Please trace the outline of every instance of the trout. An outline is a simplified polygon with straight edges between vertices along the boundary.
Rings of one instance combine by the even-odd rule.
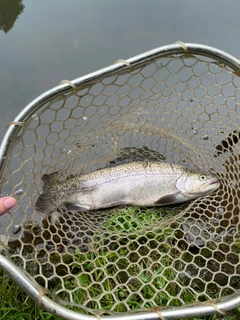
[[[86,174],[69,178],[64,181],[59,181],[57,172],[42,177],[43,185],[43,190],[36,203],[36,209],[47,214],[64,205],[66,206],[67,210],[84,212],[103,208],[107,208],[124,205],[129,205],[141,207],[158,206],[162,206],[180,203],[208,195],[218,189],[220,185],[219,179],[206,173],[185,168],[181,165],[157,162],[136,161],[102,169]]]

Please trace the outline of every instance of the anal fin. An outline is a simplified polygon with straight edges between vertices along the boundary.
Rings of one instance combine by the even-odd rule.
[[[120,201],[116,202],[113,202],[109,204],[104,206],[104,208],[108,208],[120,206],[126,205],[126,202],[124,201]]]
[[[68,203],[67,205],[66,203],[66,207],[68,211],[75,212],[86,212],[90,210],[90,208],[86,206],[82,205],[80,205]]]

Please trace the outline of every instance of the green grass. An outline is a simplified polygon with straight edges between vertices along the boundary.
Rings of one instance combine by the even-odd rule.
[[[127,207],[121,210],[117,210],[115,214],[111,215],[109,219],[104,223],[104,227],[111,231],[117,231],[121,232],[130,233],[146,229],[148,227],[155,226],[156,224],[160,224],[167,221],[165,220],[176,215],[182,211],[181,209],[177,209],[163,208],[160,209],[146,208]]]
[[[145,304],[143,308],[149,308],[159,305],[166,305],[169,299],[167,294],[162,289],[167,286],[169,281],[174,281],[175,273],[172,268],[167,268],[171,263],[171,259],[167,254],[172,248],[171,241],[174,240],[174,231],[170,227],[165,229],[157,235],[152,231],[152,227],[164,221],[172,215],[176,215],[179,211],[166,209],[162,210],[131,208],[128,207],[115,213],[101,226],[111,232],[101,240],[102,236],[101,234],[92,251],[87,253],[76,252],[75,257],[76,264],[72,265],[72,273],[78,275],[77,281],[68,283],[68,289],[74,290],[73,296],[76,304],[83,304],[87,298],[88,294],[95,299],[86,306],[92,309],[97,309],[99,308],[95,300],[99,298],[103,290],[106,294],[100,299],[101,309],[106,310],[113,310],[116,312],[122,312],[127,311],[126,304],[132,311],[143,307],[143,299],[150,300],[154,297],[154,304],[150,303]],[[179,293],[179,289],[172,282],[168,287],[168,293],[174,297]],[[155,247],[156,249],[151,256],[156,262],[150,271],[149,266],[150,261],[148,257],[149,251]],[[187,289],[183,294],[185,299],[190,303],[195,302],[195,299]],[[158,250],[161,251],[161,264],[158,263],[159,255]],[[177,298],[174,305],[179,305]],[[88,293],[84,288],[88,286]],[[117,305],[115,299],[120,302]]]
[[[34,301],[21,289],[20,289],[18,285],[14,283],[15,282],[2,272],[0,274],[0,320],[30,320],[34,319],[39,320],[54,320],[61,319],[45,311],[40,309]]]
[[[0,320],[60,320],[60,318],[53,315],[45,311],[38,308],[37,304],[10,279],[5,275],[1,273],[0,278]],[[240,308],[236,309],[228,312],[229,313],[225,316],[214,315],[205,317],[191,318],[191,320],[236,320],[240,319]]]
[[[155,226],[158,222],[162,222],[181,211],[165,208],[160,210],[150,209],[126,208],[118,211],[105,221],[103,227],[108,230],[110,235],[118,234],[112,243],[107,239],[96,242],[96,247],[91,251],[86,253],[76,252],[75,257],[76,263],[71,265],[72,273],[76,275],[75,280],[65,280],[66,289],[72,290],[75,303],[83,304],[87,294],[94,299],[86,306],[94,310],[99,308],[95,301],[100,296],[103,287],[106,293],[101,299],[101,309],[106,310],[113,310],[119,312],[127,311],[123,300],[132,311],[141,307],[152,308],[157,305],[166,305],[169,299],[167,293],[173,297],[172,306],[180,306],[178,297],[181,293],[181,298],[186,304],[195,302],[194,292],[187,290],[180,290],[179,284],[184,285],[184,279],[176,280],[176,274],[171,265],[173,257],[166,253],[174,252],[175,229],[170,226],[157,234],[152,231],[151,226]],[[23,320],[34,319],[55,320],[60,319],[43,310],[39,309],[38,305],[2,272],[0,276],[0,319],[10,319]],[[216,315],[199,318],[192,318],[192,320],[234,320],[240,318],[240,307],[223,316]],[[153,268],[149,269],[148,250],[157,251],[151,258],[157,260]],[[149,301],[143,306],[142,297]],[[114,291],[116,283],[123,283]],[[137,262],[129,265],[129,259]],[[161,265],[157,262],[161,257]],[[154,304],[150,303],[154,296]],[[120,302],[115,304],[115,298]],[[160,251],[160,257],[156,254]],[[101,282],[102,287],[97,284]],[[124,272],[127,268],[128,273]],[[54,288],[55,291],[60,288]]]

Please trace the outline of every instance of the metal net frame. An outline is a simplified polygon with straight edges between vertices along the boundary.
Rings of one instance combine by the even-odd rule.
[[[95,318],[122,319],[177,319],[225,312],[240,305],[240,272],[239,169],[239,137],[240,95],[239,60],[224,52],[208,46],[193,44],[184,44],[180,42],[158,48],[126,60],[118,60],[115,64],[72,81],[68,81],[46,92],[27,105],[9,125],[0,149],[1,195],[15,194],[17,205],[12,211],[0,218],[1,253],[0,258],[0,267],[43,308],[65,319],[91,319]],[[213,194],[186,204],[169,209],[125,209],[115,209],[85,213],[69,212],[61,207],[48,215],[35,211],[35,203],[42,190],[42,175],[58,171],[61,180],[106,167],[136,160],[151,161],[165,161],[211,172],[221,180],[221,188]]]

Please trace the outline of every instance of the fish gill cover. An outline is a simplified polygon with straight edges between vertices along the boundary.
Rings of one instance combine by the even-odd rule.
[[[240,286],[239,173],[239,128],[240,110],[238,101],[240,97],[239,78],[208,59],[192,57],[168,57],[151,60],[140,67],[105,78],[100,81],[86,85],[77,92],[60,95],[46,105],[28,121],[28,125],[15,145],[9,152],[9,161],[6,168],[3,194],[15,193],[18,202],[16,208],[0,222],[1,236],[8,248],[8,252],[15,263],[24,269],[60,303],[75,308],[81,312],[91,314],[122,312],[133,310],[149,310],[157,306],[177,306],[189,303],[207,300],[231,294]],[[137,160],[142,161],[158,161],[181,165],[191,169],[204,171],[216,176],[221,182],[221,186],[216,192],[183,205],[169,208],[118,208],[81,213],[68,211],[62,207],[47,215],[35,210],[35,204],[42,191],[42,175],[58,172],[60,181],[96,170]]]

